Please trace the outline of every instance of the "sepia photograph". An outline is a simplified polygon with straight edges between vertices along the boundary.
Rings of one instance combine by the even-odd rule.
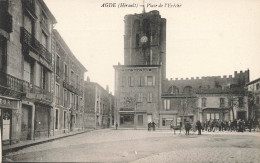
[[[103,0],[0,0],[0,154],[1,162],[122,162],[145,163],[226,163],[260,163],[260,4],[258,0]]]

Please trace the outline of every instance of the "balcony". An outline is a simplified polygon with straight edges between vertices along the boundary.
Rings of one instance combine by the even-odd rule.
[[[63,87],[70,91],[71,92],[72,92],[78,95],[83,96],[83,90],[78,89],[74,87],[74,86],[67,83],[66,81],[66,77],[65,76],[65,81],[63,81]]]
[[[49,91],[35,85],[33,85],[29,83],[24,81],[24,85],[23,83],[24,89],[24,93],[26,93],[26,97],[32,99],[34,99],[38,101],[48,102],[48,103],[53,101],[52,97],[53,97],[51,92],[49,92]]]
[[[52,63],[52,56],[50,52],[48,52],[48,50],[33,36],[28,32],[25,28],[21,27],[21,42],[23,46],[23,51],[27,52],[28,53],[30,49],[32,51],[41,57],[45,59],[50,66]]]
[[[52,94],[48,91],[37,86],[30,84],[30,83],[0,71],[0,84],[1,90],[0,94],[9,96],[14,97],[20,98],[25,95],[28,98],[50,102],[52,101]]]
[[[35,13],[34,0],[22,0],[23,5],[23,9],[33,16],[36,17]]]
[[[19,79],[15,77],[5,73],[1,71],[0,72],[0,94],[2,95],[6,95],[11,97],[20,98],[21,98],[23,91],[23,85],[24,81]]]
[[[0,24],[0,29],[2,29],[8,33],[12,32],[13,31],[12,24],[12,15],[9,14],[7,10],[8,9],[8,5],[7,3],[9,2],[5,1],[0,1],[0,21],[1,19]]]

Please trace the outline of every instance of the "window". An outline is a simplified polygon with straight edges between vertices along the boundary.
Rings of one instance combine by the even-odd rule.
[[[124,76],[122,76],[121,83],[121,87],[125,87],[126,86],[125,82],[126,84],[126,77]]]
[[[41,82],[41,86],[44,90],[48,90],[48,78],[47,73],[48,73],[46,69],[43,67],[41,67],[41,80],[42,78]]]
[[[206,107],[207,98],[206,100],[206,98],[202,98],[201,108],[202,107]]]
[[[71,85],[74,86],[74,81],[75,83],[74,77],[74,73],[75,72],[71,71],[71,77],[70,75]]]
[[[81,96],[80,99],[80,106],[81,108],[79,109],[83,109],[83,101]]]
[[[75,94],[71,93],[71,106],[74,110],[75,100],[74,95]]]
[[[239,97],[239,107],[243,107],[243,97]]]
[[[60,88],[59,84],[56,84],[55,93],[56,91],[56,104],[60,104]]]
[[[134,77],[130,76],[129,75],[128,81],[128,85],[131,87],[135,86],[134,85]]]
[[[59,119],[59,110],[57,109],[55,109],[55,129],[58,129]]]
[[[60,58],[57,54],[56,56],[56,73],[59,77],[60,75]]]
[[[137,102],[143,102],[143,93],[139,93],[138,95],[138,99]]]
[[[79,77],[80,76],[76,75],[76,88],[79,88]]]
[[[79,100],[78,96],[74,96],[76,97],[76,108],[78,111],[79,107]]]
[[[144,76],[139,76],[137,79],[137,84],[139,87],[143,87],[145,82]]]
[[[162,118],[162,126],[166,126],[166,119],[164,118]]]
[[[175,86],[171,86],[168,91],[170,94],[178,94],[179,93],[179,89]]]
[[[185,88],[184,86],[183,93],[186,94],[191,94],[192,92],[192,87],[190,86],[186,86]]]
[[[66,107],[67,105],[68,99],[67,95],[67,91],[68,90],[64,89],[64,92],[63,97],[64,95],[63,102],[63,106]]]
[[[136,34],[136,48],[140,47],[139,46],[140,37],[139,34]]]
[[[31,74],[32,74],[31,70],[32,70],[31,66],[32,66],[30,63],[25,60],[24,61],[24,71],[23,80],[27,81],[27,82],[31,83],[32,78]]]
[[[153,76],[147,76],[147,86],[153,86]]]
[[[256,89],[257,91],[260,87],[259,88],[259,83],[257,83],[256,85]]]
[[[206,117],[207,115],[207,120],[214,120],[214,119],[218,120],[219,118],[219,113],[207,113]]]
[[[1,71],[5,68],[6,62],[6,39],[0,35],[0,71]]]
[[[33,31],[33,24],[32,19],[27,16],[24,16],[24,27],[31,35]]]
[[[42,32],[42,44],[46,49],[47,47],[47,35],[46,34]]]
[[[48,20],[47,17],[43,11],[42,10],[41,23],[43,23],[43,24],[46,28],[48,24]]]
[[[225,105],[225,98],[220,98],[220,107],[224,107]]]
[[[65,79],[67,82],[68,78],[68,69],[67,64],[64,63],[64,71]]]
[[[207,113],[207,120],[210,120],[210,113]]]
[[[147,100],[148,98],[147,102],[151,102],[149,103],[153,102],[153,94],[152,93],[148,93],[148,95]]]
[[[219,117],[219,113],[215,113],[215,119],[217,119],[218,121]]]
[[[165,99],[164,102],[164,109],[166,110],[170,110],[170,99]]]

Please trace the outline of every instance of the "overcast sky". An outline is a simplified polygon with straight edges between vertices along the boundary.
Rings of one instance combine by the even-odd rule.
[[[181,1],[163,0],[158,1],[154,0],[146,0],[146,4],[150,3],[156,5],[168,3],[174,4],[181,4],[181,8],[155,7],[146,7],[146,11],[159,10],[162,17],[167,19],[167,41],[166,45],[167,49],[166,53],[167,59],[167,78],[176,78],[233,75],[235,71],[245,70],[250,69],[250,81],[260,77],[260,0],[194,0],[190,1],[186,0]],[[124,31],[124,16],[127,14],[142,13],[142,7],[133,8],[129,7],[125,8],[101,7],[103,3],[125,3],[130,4],[135,3],[142,4],[143,0],[44,0],[58,22],[55,27],[59,32],[76,57],[88,70],[84,77],[89,76],[91,80],[98,83],[105,88],[107,84],[114,95],[114,71],[113,66],[119,62],[123,65],[124,45],[123,39]]]

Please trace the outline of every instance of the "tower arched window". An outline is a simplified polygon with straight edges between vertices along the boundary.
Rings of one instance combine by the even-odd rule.
[[[186,94],[191,94],[192,92],[192,87],[190,86],[186,86],[185,88],[184,86],[183,93]]]
[[[179,88],[175,86],[171,86],[168,91],[168,93],[173,94],[178,94],[179,92]]]

